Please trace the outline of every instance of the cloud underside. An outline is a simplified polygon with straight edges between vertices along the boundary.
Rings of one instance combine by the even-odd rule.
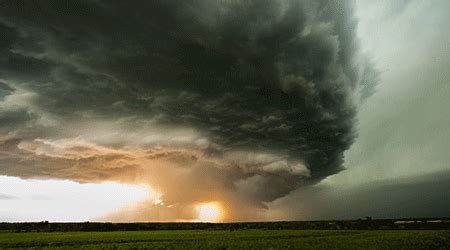
[[[3,2],[0,11],[0,32],[4,38],[0,43],[0,174],[24,177],[65,178],[87,182],[107,180],[148,184],[163,194],[163,198],[172,204],[187,204],[207,200],[219,200],[251,206],[261,206],[283,196],[300,187],[313,184],[342,170],[343,154],[351,145],[355,136],[353,128],[355,108],[362,99],[369,96],[378,75],[370,61],[358,52],[358,42],[355,37],[356,22],[351,4],[338,1],[182,1],[164,1],[140,2],[78,1],[74,2],[48,1],[33,2],[25,1]]]

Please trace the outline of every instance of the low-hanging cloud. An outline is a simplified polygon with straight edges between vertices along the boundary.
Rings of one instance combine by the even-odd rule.
[[[209,1],[195,0],[185,1],[80,1],[72,2],[50,1],[3,1],[0,11],[0,31],[4,38],[0,44],[0,174],[28,177],[65,178],[81,181],[111,180],[146,183],[160,192],[169,205],[189,206],[198,201],[217,200],[225,202],[234,218],[247,219],[249,215],[235,211],[234,206],[262,207],[300,187],[314,184],[343,169],[343,154],[351,145],[355,137],[353,126],[358,102],[370,95],[377,80],[377,72],[370,60],[360,54],[355,33],[357,22],[353,15],[353,5],[346,1]],[[156,219],[173,218],[161,216]]]

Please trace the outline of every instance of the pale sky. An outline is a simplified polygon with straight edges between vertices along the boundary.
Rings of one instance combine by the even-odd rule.
[[[373,56],[377,66],[381,70],[380,80],[375,93],[360,109],[358,115],[358,125],[359,137],[346,154],[346,166],[348,170],[330,178],[345,185],[355,183],[359,184],[374,180],[392,179],[433,173],[450,170],[450,108],[450,63],[449,1],[415,1],[357,1],[357,15],[360,21],[358,31],[363,49]]]

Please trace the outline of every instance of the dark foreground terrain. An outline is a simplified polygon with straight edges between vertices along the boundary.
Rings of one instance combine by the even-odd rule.
[[[80,223],[51,223],[47,222],[31,223],[0,223],[0,249],[69,249],[73,248],[92,249],[153,249],[157,248],[184,249],[250,249],[346,249],[450,249],[450,222],[449,218],[417,219],[375,220],[368,218],[363,220],[328,221],[272,222],[250,223],[94,223],[90,222]]]
[[[40,249],[68,249],[72,248],[83,249],[151,249],[159,248],[182,249],[200,249],[204,248],[221,249],[312,249],[438,249],[450,249],[450,231],[444,230],[424,230],[420,231],[410,230],[405,231],[355,230],[240,230],[234,231],[212,230],[162,230],[160,231],[125,231],[103,232],[42,232],[16,233],[6,232],[0,233],[0,249],[18,248],[23,249],[29,248]]]
[[[66,232],[79,231],[90,232],[95,231],[99,232],[116,231],[141,231],[164,230],[245,230],[253,229],[258,230],[450,230],[450,218],[413,218],[391,219],[372,219],[368,217],[365,219],[349,220],[311,221],[250,222],[232,223],[181,223],[177,222],[171,223],[109,223],[95,222],[73,223],[49,223],[48,221],[36,222],[14,223],[0,223],[0,231],[23,232]]]

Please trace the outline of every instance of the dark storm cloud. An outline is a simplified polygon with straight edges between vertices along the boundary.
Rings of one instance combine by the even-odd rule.
[[[450,188],[450,171],[445,170],[436,173],[417,176],[404,177],[393,180],[386,180],[366,183],[355,186],[345,187],[318,186],[310,187],[295,191],[289,196],[277,201],[272,208],[285,219],[290,218],[294,219],[301,218],[304,220],[347,219],[365,218],[366,216],[370,216],[374,218],[404,218],[427,217],[443,217],[447,216],[450,209],[450,193],[446,191]],[[297,208],[295,210],[289,209],[293,207]]]
[[[0,96],[1,100],[6,96],[12,93],[14,89],[13,89],[5,83],[1,82],[0,83]]]
[[[224,161],[230,172],[231,185],[260,201],[272,201],[307,183],[315,183],[342,170],[343,153],[352,144],[354,137],[353,125],[359,90],[365,98],[376,80],[372,65],[358,66],[361,61],[355,36],[356,23],[351,3],[338,1],[199,1],[163,1],[3,1],[0,11],[0,31],[4,38],[0,44],[0,95],[3,132],[15,132],[30,140],[54,134],[63,137],[62,132],[70,122],[108,119],[112,120],[130,118],[126,133],[132,133],[144,121],[150,120],[161,127],[188,127],[200,132],[209,142],[205,147],[200,140],[187,142],[187,148],[201,151],[204,158]],[[75,132],[66,137],[77,136]],[[3,163],[9,161],[3,156]],[[195,162],[196,156],[189,157]]]

